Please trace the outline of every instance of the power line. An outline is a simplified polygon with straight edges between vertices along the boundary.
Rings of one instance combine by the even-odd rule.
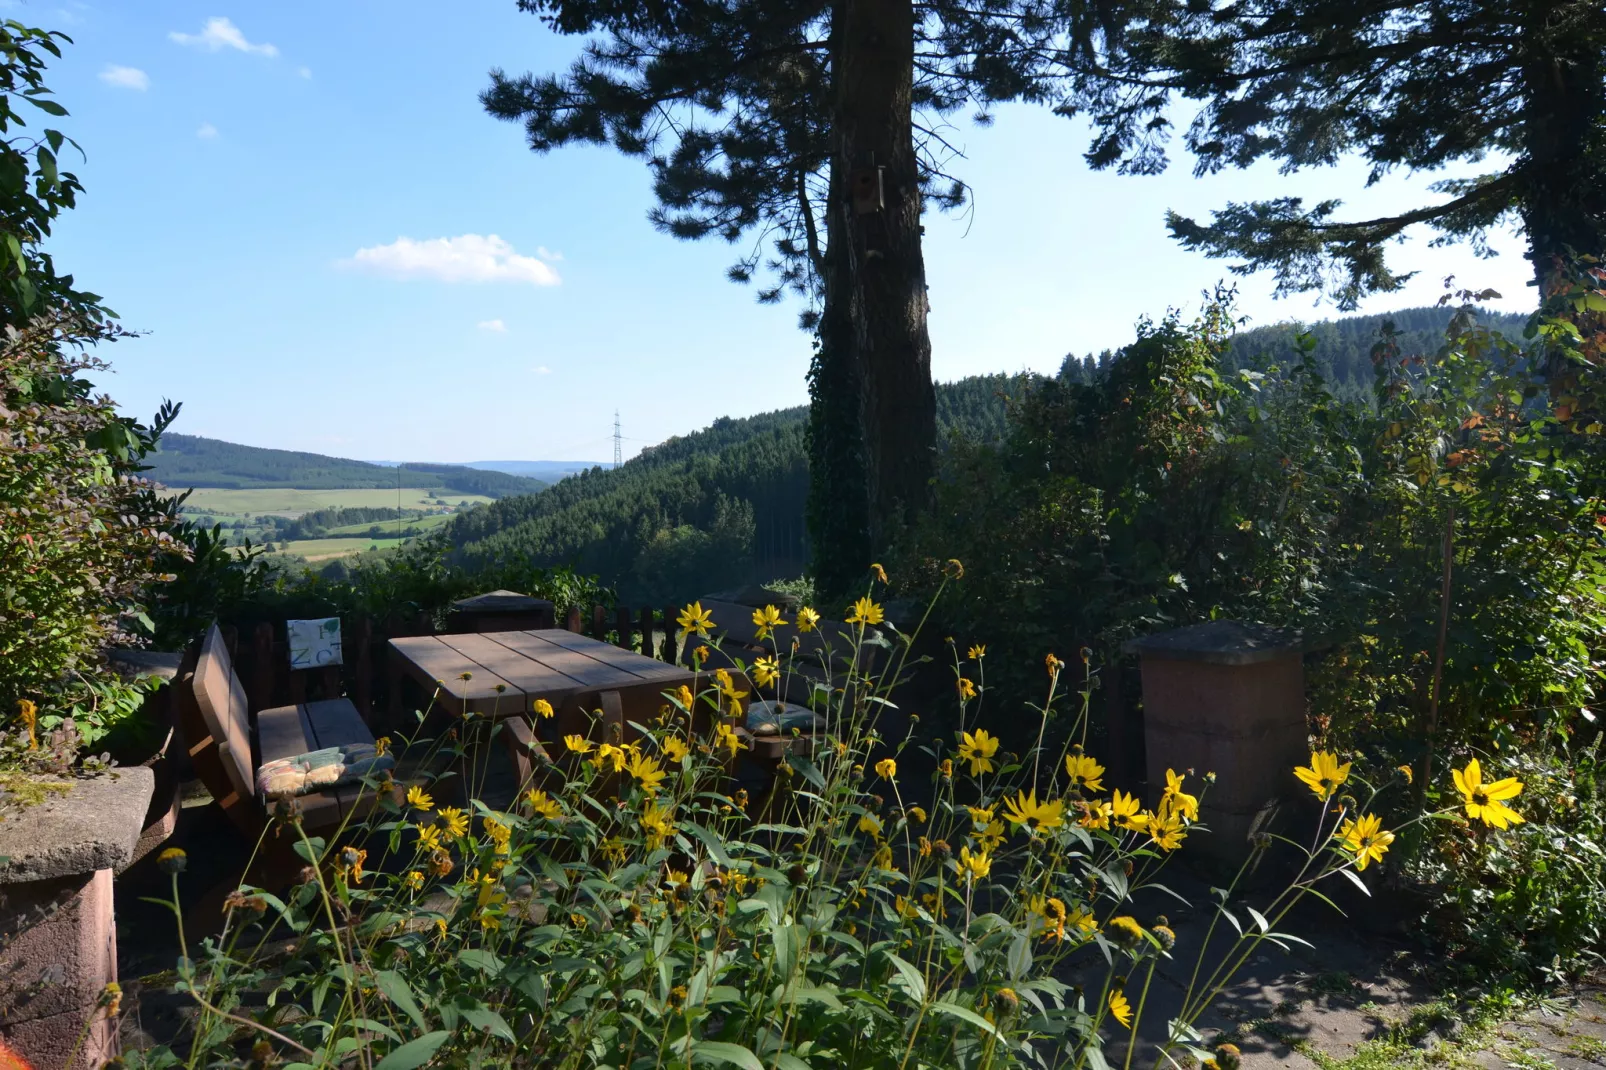
[[[621,428],[618,410],[616,408],[613,437],[613,468],[617,469],[622,463],[622,441]]]

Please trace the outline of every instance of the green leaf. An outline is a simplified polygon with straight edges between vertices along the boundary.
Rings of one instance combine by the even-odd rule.
[[[748,1047],[732,1043],[713,1041],[699,1041],[694,1044],[692,1051],[692,1062],[698,1062],[735,1065],[746,1070],[765,1070],[764,1066]]]
[[[702,842],[716,862],[727,869],[733,868],[733,863],[720,841],[719,837],[697,824],[689,822],[680,826],[683,830]]]
[[[25,97],[28,103],[53,116],[64,116],[68,115],[67,109],[55,101],[39,98]]]
[[[429,1063],[433,1058],[438,1050],[451,1036],[450,1032],[442,1030],[429,1033],[408,1042],[390,1052],[375,1065],[374,1070],[414,1070]]]
[[[463,1018],[475,1027],[511,1042],[517,1040],[511,1028],[495,1010],[482,1006],[460,1008]]]
[[[420,1030],[426,1030],[428,1026],[421,1010],[407,982],[396,971],[382,970],[375,973],[375,984],[380,992],[403,1011]]]
[[[931,1004],[929,1009],[935,1013],[939,1013],[954,1017],[978,1027],[985,1031],[1001,1038],[995,1026],[970,1009],[957,1004],[939,1001]]]
[[[1365,895],[1370,896],[1371,892],[1355,872],[1347,868],[1342,868],[1337,871],[1350,881]]]
[[[457,959],[471,969],[488,974],[494,974],[500,971],[502,967],[501,961],[492,953],[481,949],[465,949],[458,952]]]
[[[901,978],[912,999],[918,1003],[923,1003],[926,997],[927,988],[923,975],[911,964],[896,955],[889,955],[888,959]]]

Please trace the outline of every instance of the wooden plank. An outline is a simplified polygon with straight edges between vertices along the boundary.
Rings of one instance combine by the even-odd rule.
[[[561,629],[552,630],[490,633],[484,636],[521,658],[530,666],[525,681],[526,693],[534,697],[561,696],[587,689],[627,687],[642,682],[642,676],[618,668],[590,655],[594,649],[611,650],[616,649]]]
[[[258,731],[261,755],[264,763],[308,752],[317,748],[307,737],[304,731],[304,722],[298,707],[293,705],[266,709],[258,712]]]
[[[524,695],[506,681],[445,643],[443,639],[463,637],[420,636],[390,640],[390,645],[402,662],[430,693],[438,682],[442,692],[444,704],[456,712],[521,708]],[[460,679],[463,672],[472,674],[469,680]],[[502,685],[502,692],[496,691],[496,685]]]
[[[355,743],[372,743],[374,738],[353,704],[344,698],[306,703],[303,708],[308,723],[312,730],[318,749]]]
[[[643,680],[654,681],[669,678],[679,679],[688,675],[683,670],[611,645],[558,630],[549,632],[522,633],[535,636],[574,652],[580,653],[609,666]]]

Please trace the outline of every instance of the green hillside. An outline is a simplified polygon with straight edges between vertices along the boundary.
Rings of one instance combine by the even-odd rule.
[[[1385,321],[1392,321],[1398,334],[1396,339],[1403,354],[1431,354],[1444,343],[1444,331],[1454,310],[1430,305],[1381,314],[1358,316],[1308,323],[1289,321],[1245,330],[1234,337],[1227,360],[1228,368],[1257,367],[1271,360],[1286,358],[1292,352],[1296,335],[1303,330],[1316,338],[1316,358],[1327,368],[1340,395],[1369,394],[1374,375],[1371,353]],[[1108,351],[1098,356],[1067,356],[1060,376],[1086,382],[1114,356]],[[1519,338],[1527,322],[1527,315],[1485,312],[1479,318],[1510,337]]]
[[[699,595],[718,587],[801,575],[809,553],[803,513],[808,483],[804,438],[806,408],[799,407],[740,419],[722,418],[706,429],[651,447],[616,470],[591,469],[533,495],[505,499],[454,519],[446,530],[462,556],[471,560],[572,564],[579,572],[598,574],[632,603],[669,601]],[[945,432],[996,440],[1004,428],[1005,396],[1021,380],[997,374],[937,386],[940,425]]]
[[[202,437],[168,433],[161,438],[160,449],[147,460],[152,466],[150,477],[172,488],[267,489],[293,488],[310,490],[349,489],[440,488],[458,493],[496,498],[536,492],[547,485],[539,480],[453,465],[408,463],[396,468],[311,453],[253,447]]]

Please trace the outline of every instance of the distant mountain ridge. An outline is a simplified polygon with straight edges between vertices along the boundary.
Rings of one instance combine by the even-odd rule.
[[[545,481],[467,466],[408,462],[394,467],[312,453],[256,447],[171,432],[162,436],[158,451],[147,458],[149,477],[171,488],[276,489],[387,489],[399,487],[430,489],[439,487],[460,493],[498,498],[538,492],[548,486]]]
[[[518,460],[461,461],[460,466],[480,470],[500,472],[511,475],[537,479],[549,483],[594,468],[609,467],[602,461]],[[409,463],[392,460],[372,460],[366,463],[393,468]]]

